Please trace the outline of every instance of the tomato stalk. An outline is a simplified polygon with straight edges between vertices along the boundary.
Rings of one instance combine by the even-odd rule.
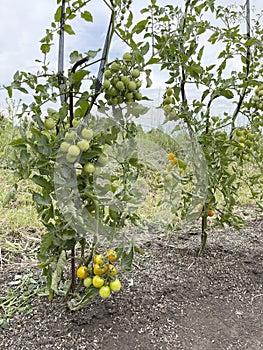
[[[200,249],[198,253],[198,256],[202,256],[203,253],[205,249],[207,240],[207,220],[206,205],[204,205],[203,208],[202,223],[201,240],[201,245]]]
[[[75,245],[74,245],[71,250],[71,290],[73,294],[75,291],[76,285],[75,268]]]

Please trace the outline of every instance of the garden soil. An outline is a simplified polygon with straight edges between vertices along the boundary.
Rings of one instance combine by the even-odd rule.
[[[200,240],[197,228],[193,226],[167,234],[153,231],[143,243],[145,254],[137,263],[137,267],[121,278],[122,282],[122,290],[105,300],[96,298],[81,311],[69,311],[61,298],[56,298],[50,303],[44,296],[32,300],[33,309],[30,314],[24,315],[16,314],[11,321],[8,329],[0,329],[0,349],[19,350],[36,350],[47,349],[78,350],[82,349],[95,350],[154,350],[259,350],[263,348],[263,218],[258,212],[257,217],[247,219],[247,227],[239,231],[229,228],[216,229],[209,233],[208,244],[203,257],[197,257]],[[16,272],[11,263],[0,271],[1,275],[0,296],[8,288],[11,276]]]

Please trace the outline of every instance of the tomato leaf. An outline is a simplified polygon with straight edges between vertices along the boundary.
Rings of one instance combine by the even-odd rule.
[[[131,271],[133,259],[134,257],[134,247],[131,247],[130,251],[128,252],[123,252],[123,254],[121,260],[121,268],[125,271]]]
[[[93,22],[93,18],[92,14],[88,11],[85,11],[81,13],[81,19],[82,17],[85,21],[92,22]]]
[[[58,285],[61,279],[62,275],[66,262],[66,254],[65,250],[62,250],[56,265],[56,267],[52,275],[51,289],[57,294],[58,294]]]
[[[64,28],[65,32],[69,34],[70,35],[74,35],[75,33],[71,26],[72,25],[66,24],[65,24]]]

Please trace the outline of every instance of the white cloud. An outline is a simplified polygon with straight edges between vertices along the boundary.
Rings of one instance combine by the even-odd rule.
[[[23,70],[27,71],[36,69],[35,58],[42,58],[39,40],[43,37],[53,18],[57,5],[55,0],[1,0],[0,25],[1,36],[0,37],[0,85],[7,84],[11,82],[13,74],[18,70]],[[108,24],[110,13],[102,0],[92,0],[86,7],[93,14],[94,23],[88,23],[84,21],[73,21],[73,26],[76,31],[76,36],[70,36],[66,35],[65,42],[65,46],[66,50],[65,55],[66,61],[65,66],[68,67],[68,55],[70,51],[77,50],[83,52],[97,49],[103,46]],[[151,94],[159,92],[160,88],[164,87],[167,76],[155,69],[152,76],[154,84]],[[112,44],[111,58],[120,56],[125,49],[125,44],[122,43],[115,37]],[[150,1],[142,1],[134,0],[134,20],[138,21],[144,16],[139,13],[140,8],[146,6]],[[163,5],[171,3],[175,5],[181,5],[185,2],[182,0],[157,0],[158,5]],[[53,49],[50,59],[55,70],[57,66],[57,44]],[[256,6],[258,10],[262,9],[262,3],[260,6],[258,0],[251,0],[251,6]],[[233,0],[219,0],[216,2],[225,5],[236,2]],[[239,4],[244,2],[244,0],[236,0]]]

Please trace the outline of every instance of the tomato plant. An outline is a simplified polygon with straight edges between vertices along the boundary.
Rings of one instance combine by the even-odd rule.
[[[152,0],[150,5],[141,10],[145,18],[134,25],[129,32],[127,24],[122,33],[126,35],[126,41],[133,45],[135,33],[143,37],[149,53],[147,69],[157,65],[169,75],[161,106],[166,118],[165,123],[182,123],[188,131],[190,138],[195,138],[205,156],[207,167],[206,173],[208,182],[206,198],[200,198],[202,210],[198,210],[202,222],[201,247],[199,252],[201,256],[206,244],[208,225],[232,225],[239,228],[245,223],[235,211],[238,201],[239,187],[245,182],[257,204],[262,208],[262,107],[262,73],[263,69],[261,49],[261,43],[263,32],[260,14],[251,16],[250,2],[245,0],[243,6],[230,8],[219,5],[214,1],[187,0],[182,7],[171,5],[159,6],[156,1]],[[170,161],[167,166],[168,173],[165,177],[168,191],[172,197],[171,186],[176,191],[176,176],[177,178],[177,188],[185,179],[173,163],[173,153],[169,153],[168,157]],[[176,207],[176,215],[187,220],[190,216],[189,211],[193,196],[187,187],[182,186],[180,208]],[[221,116],[215,111],[219,104],[229,106]],[[196,143],[189,143],[189,152],[195,153]],[[215,59],[210,56],[213,51]],[[240,128],[240,119],[243,124]]]
[[[245,181],[251,191],[251,195],[262,208],[262,172],[263,146],[258,146],[262,139],[262,76],[263,69],[261,53],[263,33],[259,18],[253,18],[253,29],[248,25],[246,34],[242,33],[240,24],[248,17],[248,6],[243,6],[239,11],[216,5],[214,0],[186,0],[183,7],[172,5],[160,6],[153,0],[142,11],[144,19],[134,24],[132,1],[103,0],[111,16],[103,48],[82,53],[77,51],[70,52],[70,67],[64,68],[63,49],[64,35],[75,35],[71,20],[78,18],[91,23],[94,15],[85,8],[89,1],[57,0],[58,7],[50,27],[41,41],[41,50],[44,57],[37,74],[18,71],[14,76],[12,84],[6,87],[10,98],[14,89],[33,96],[30,104],[23,103],[20,117],[20,137],[11,142],[16,151],[14,157],[18,179],[30,178],[37,187],[33,194],[33,199],[46,230],[42,236],[38,260],[47,281],[50,299],[56,294],[69,266],[71,271],[67,293],[70,307],[75,310],[83,306],[96,294],[105,299],[122,288],[118,273],[131,270],[134,253],[142,251],[125,232],[126,225],[137,225],[141,222],[137,209],[144,200],[143,186],[138,183],[139,175],[147,166],[147,157],[140,159],[136,141],[138,128],[133,119],[147,112],[148,108],[138,102],[149,99],[143,95],[142,87],[151,87],[151,71],[156,68],[168,74],[160,108],[165,115],[165,124],[175,123],[170,140],[177,147],[167,151],[162,181],[156,173],[156,187],[163,189],[159,218],[166,209],[178,221],[201,219],[201,255],[205,247],[209,224],[242,226],[243,221],[234,211],[241,182]],[[55,42],[55,35],[59,35],[59,68],[56,74],[50,66],[47,58]],[[110,62],[112,38],[117,35],[128,48]],[[217,101],[232,101],[233,112],[220,116],[212,109]],[[217,53],[215,61],[206,56],[214,47]],[[188,136],[177,133],[179,124],[184,126]],[[245,116],[245,125],[240,126],[237,119],[241,115]],[[237,68],[231,69],[232,60],[238,60]],[[255,173],[245,171],[252,163]],[[190,97],[191,89],[195,89],[195,98]]]

